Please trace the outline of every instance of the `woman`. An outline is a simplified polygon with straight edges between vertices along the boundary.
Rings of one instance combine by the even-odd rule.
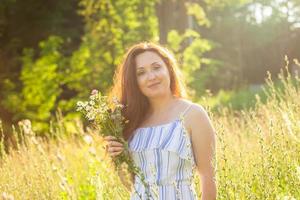
[[[191,182],[193,169],[196,168],[200,175],[201,181],[202,200],[207,200],[216,199],[216,187],[213,163],[215,148],[215,144],[214,129],[206,112],[203,107],[186,99],[184,87],[174,58],[170,52],[165,48],[159,45],[152,43],[144,42],[132,46],[127,52],[123,62],[118,69],[112,94],[118,96],[122,104],[126,105],[122,114],[130,121],[125,128],[123,135],[128,142],[130,152],[136,164],[142,171],[149,186],[145,188],[137,177],[135,177],[135,192],[131,192],[131,199],[147,199],[146,192],[150,192],[153,199],[170,200],[184,200],[197,199],[194,187]],[[114,137],[108,135],[105,139],[108,143],[108,151],[111,156],[118,156],[123,150],[122,144],[117,142]]]

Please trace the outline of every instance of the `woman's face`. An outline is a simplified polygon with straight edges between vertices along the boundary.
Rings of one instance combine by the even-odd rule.
[[[156,97],[168,94],[170,91],[170,77],[168,69],[166,65],[159,55],[157,53],[150,51],[146,51],[136,56],[136,74],[138,85],[141,91],[145,96],[150,98],[152,97]]]

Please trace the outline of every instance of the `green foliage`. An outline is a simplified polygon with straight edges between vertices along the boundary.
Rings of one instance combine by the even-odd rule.
[[[262,101],[263,102],[265,102],[266,98],[266,96],[263,90],[254,90],[248,87],[244,87],[246,88],[241,88],[235,91],[236,90],[220,90],[215,96],[207,97],[209,98],[204,97],[208,105],[211,106],[214,111],[216,111],[221,108],[225,106],[225,107],[229,107],[234,110],[249,109],[255,107],[256,101],[256,95],[258,95]]]
[[[203,26],[210,27],[211,24],[206,15],[206,13],[203,8],[199,4],[195,3],[188,3],[190,2],[186,3],[187,10],[187,14],[195,17],[196,20],[198,25]]]
[[[205,87],[205,83],[216,71],[216,67],[213,65],[214,61],[205,57],[203,54],[211,50],[213,46],[212,42],[200,37],[200,34],[193,30],[187,29],[184,34],[180,35],[176,30],[173,30],[168,33],[168,45],[173,52],[174,52],[177,59],[180,64],[181,70],[182,71],[187,84],[192,89],[190,91],[194,97],[196,91],[196,95],[201,94]],[[207,65],[207,67],[203,69],[201,65]],[[188,44],[186,47],[182,48],[186,42]]]
[[[197,69],[201,68],[202,63],[203,64],[209,64],[209,59],[205,58],[204,58],[203,54],[208,51],[211,50],[211,46],[208,41],[199,37],[196,37],[192,42],[184,51],[183,54],[183,61],[182,66],[184,70],[187,75],[189,81],[187,82],[192,82],[197,78],[194,73]]]
[[[58,107],[63,111],[61,112],[68,113],[66,118],[73,118],[76,102],[86,94],[90,92],[87,87],[91,81],[89,75],[92,71],[92,67],[87,65],[88,59],[90,59],[91,53],[89,48],[85,45],[81,45],[78,49],[73,52],[71,56],[67,60],[66,64],[68,67],[64,69],[62,73],[64,77],[61,82],[65,87],[65,89],[72,92],[73,94],[60,99],[58,103]]]
[[[29,118],[37,122],[48,121],[55,106],[57,99],[61,92],[60,85],[60,81],[63,75],[59,73],[60,64],[63,59],[60,50],[63,40],[59,37],[55,36],[51,36],[48,40],[40,42],[39,47],[41,50],[37,58],[33,49],[25,49],[23,54],[22,61],[23,65],[20,79],[21,79],[23,87],[21,93],[22,94],[13,94],[7,98],[6,104],[18,111],[16,118]]]
[[[238,6],[243,5],[247,3],[251,2],[251,0],[204,0],[204,1],[209,9],[222,9],[232,6]]]
[[[67,69],[65,73],[65,77],[64,81],[68,86],[68,88],[78,91],[81,91],[86,89],[82,87],[82,84],[84,84],[89,80],[83,79],[83,78],[91,72],[91,67],[87,66],[87,60],[91,57],[91,53],[88,47],[82,45],[78,50],[73,52],[69,62],[70,62],[70,68]]]
[[[1,17],[0,39],[8,39],[3,46],[7,46],[5,50],[0,49],[0,113],[5,117],[4,122],[9,121],[15,122],[22,118],[29,118],[36,122],[47,122],[56,109],[60,109],[68,119],[74,117],[75,103],[87,95],[91,89],[97,88],[104,93],[108,92],[112,83],[113,74],[127,48],[134,43],[145,40],[158,41],[159,31],[158,20],[155,10],[159,0],[142,1],[138,0],[129,1],[121,0],[83,0],[67,2],[54,1],[46,5],[59,7],[52,14],[45,6],[36,12],[30,12],[39,6],[39,2],[35,0],[31,1],[33,7],[29,8],[27,4],[13,0],[5,0],[0,5]],[[211,102],[221,102],[220,105],[231,105],[235,109],[253,106],[254,93],[249,89],[242,89],[234,92],[228,90],[239,86],[251,76],[254,80],[262,74],[268,65],[275,68],[279,62],[277,49],[276,45],[286,50],[288,38],[284,39],[280,35],[293,35],[291,31],[299,16],[299,4],[296,0],[288,1],[254,0],[203,0],[205,1],[180,4],[186,6],[189,28],[182,32],[177,31],[177,25],[168,33],[167,44],[174,53],[184,74],[191,96],[195,99],[201,98],[207,87],[215,92],[223,88]],[[20,19],[34,23],[34,27],[46,27],[50,30],[37,35],[42,29],[38,28],[28,32],[17,32],[15,36],[7,28],[9,24]],[[41,42],[37,49],[25,49],[19,66],[12,63],[18,63],[17,52],[19,47],[34,46],[39,40],[53,32],[57,32],[63,40],[58,37],[51,37],[47,40]],[[261,23],[257,23],[254,18],[253,10],[254,6],[263,7],[272,7],[272,15],[264,18]],[[71,18],[75,21],[74,28],[69,29],[67,21]],[[290,18],[281,11],[290,7]],[[14,14],[23,8],[27,11],[24,15]],[[255,66],[257,70],[246,72],[250,67]],[[269,62],[255,58],[270,58]],[[79,16],[75,17],[75,9],[79,10]],[[12,57],[10,62],[5,61],[6,57]],[[65,16],[66,11],[73,11]],[[274,42],[276,46],[268,46]],[[270,51],[264,47],[271,47]]]
[[[217,94],[213,96],[209,91],[205,94],[199,102],[200,104],[204,104],[211,107],[213,111],[217,111],[224,107],[229,107],[234,110],[249,110],[254,108],[256,104],[258,99],[263,104],[267,103],[267,99],[268,95],[266,94],[274,94],[272,95],[279,94],[286,90],[286,85],[284,81],[279,79],[273,81],[271,86],[267,83],[263,84],[258,87],[245,86],[235,90],[220,90]],[[296,78],[290,78],[289,86],[296,88],[299,88],[299,83]],[[276,98],[282,98],[280,97],[273,97]]]
[[[172,30],[168,32],[168,36],[167,39],[168,45],[173,51],[174,52],[178,54],[180,50],[181,48],[181,44],[184,38],[177,32],[179,31],[173,30]],[[176,55],[178,56],[180,55]]]
[[[43,128],[43,123],[51,119],[51,115],[58,109],[65,113],[69,113],[68,116],[73,116],[76,101],[85,96],[94,88],[99,89],[105,93],[110,87],[112,83],[112,78],[116,67],[120,62],[127,47],[139,41],[150,40],[158,40],[157,20],[155,14],[155,6],[156,0],[148,1],[126,1],[122,0],[114,1],[104,1],[98,0],[90,1],[82,0],[78,3],[80,7],[79,12],[85,23],[85,31],[82,37],[82,41],[77,50],[71,51],[66,51],[62,46],[69,48],[69,41],[65,42],[59,37],[51,36],[45,41],[40,42],[39,49],[35,50],[29,48],[24,50],[22,58],[22,67],[20,75],[20,89],[17,93],[16,83],[5,78],[1,87],[5,89],[5,100],[0,103],[14,114],[14,121],[24,118],[28,118],[39,124]],[[8,92],[10,88],[12,92]],[[36,123],[34,127],[38,127]]]
[[[196,23],[190,26],[183,34],[179,34],[177,30],[171,30],[168,34],[167,41],[170,48],[175,54],[180,66],[184,76],[186,82],[189,89],[189,95],[196,99],[201,96],[207,86],[207,84],[211,83],[210,81],[217,73],[221,63],[217,60],[208,58],[204,53],[210,52],[216,45],[214,42],[204,38],[200,35],[199,31],[195,31],[200,27],[210,27],[211,24],[209,19],[207,17],[203,7],[197,3],[185,3],[187,14],[194,18]]]
[[[103,93],[108,91],[112,83],[112,79],[115,69],[120,62],[125,51],[128,46],[139,41],[148,40],[153,40],[157,34],[157,22],[154,13],[154,3],[157,1],[124,1],[120,0],[116,1],[99,1],[101,0],[89,1],[83,0],[79,2],[80,8],[79,13],[84,18],[85,24],[85,32],[82,38],[82,41],[78,49],[74,51],[66,63],[69,67],[63,71],[64,79],[62,80],[66,90],[71,91],[72,95],[65,98],[60,99],[58,105],[64,113],[69,113],[68,116],[72,116],[77,101],[82,98],[88,95],[89,91],[95,88],[100,89]]]
[[[157,36],[157,21],[154,12],[154,8],[155,0],[147,1],[141,1],[137,0],[131,1],[121,0],[115,1],[111,0],[107,1],[97,0],[92,1],[86,0],[81,0],[80,3],[81,7],[80,14],[84,17],[85,23],[85,33],[82,45],[89,50],[89,57],[85,63],[89,70],[82,79],[88,80],[86,87],[93,88],[97,88],[102,91],[106,91],[112,83],[112,79],[114,71],[117,65],[120,64],[121,59],[127,47],[139,41],[150,40],[155,40],[155,36]]]

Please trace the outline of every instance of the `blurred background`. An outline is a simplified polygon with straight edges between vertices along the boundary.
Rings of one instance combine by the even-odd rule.
[[[285,55],[291,60],[300,58],[300,2],[296,0],[149,0],[71,0],[65,1],[51,0],[1,0],[0,5],[0,117],[5,128],[9,129],[21,119],[30,119],[34,124],[36,131],[49,129],[49,121],[62,114],[66,120],[76,118],[75,106],[77,101],[87,97],[92,89],[97,89],[104,93],[109,92],[114,71],[128,47],[138,42],[145,41],[158,42],[168,47],[175,54],[188,86],[191,99],[200,103],[205,96],[213,109],[229,104],[233,109],[249,108],[254,105],[254,93],[260,92],[268,70],[274,78],[286,64]],[[299,68],[291,61],[289,70],[292,74],[296,74]]]
[[[300,66],[300,0],[113,0],[0,0],[0,199],[6,200],[21,199],[73,200],[100,199],[129,199],[131,183],[127,165],[119,172],[112,164],[111,159],[105,150],[105,143],[99,129],[95,129],[76,109],[76,102],[88,100],[91,90],[96,89],[106,95],[111,89],[114,73],[128,47],[142,41],[153,41],[168,47],[177,59],[187,85],[190,99],[206,108],[216,131],[216,178],[218,190],[218,200],[239,200],[260,199],[293,200],[300,199],[300,80],[299,75]],[[201,183],[199,174],[192,173],[198,198],[201,198]]]

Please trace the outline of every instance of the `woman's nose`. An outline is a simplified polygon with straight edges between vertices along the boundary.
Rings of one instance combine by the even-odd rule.
[[[151,80],[156,78],[156,74],[152,71],[151,70],[148,74],[148,80]]]

